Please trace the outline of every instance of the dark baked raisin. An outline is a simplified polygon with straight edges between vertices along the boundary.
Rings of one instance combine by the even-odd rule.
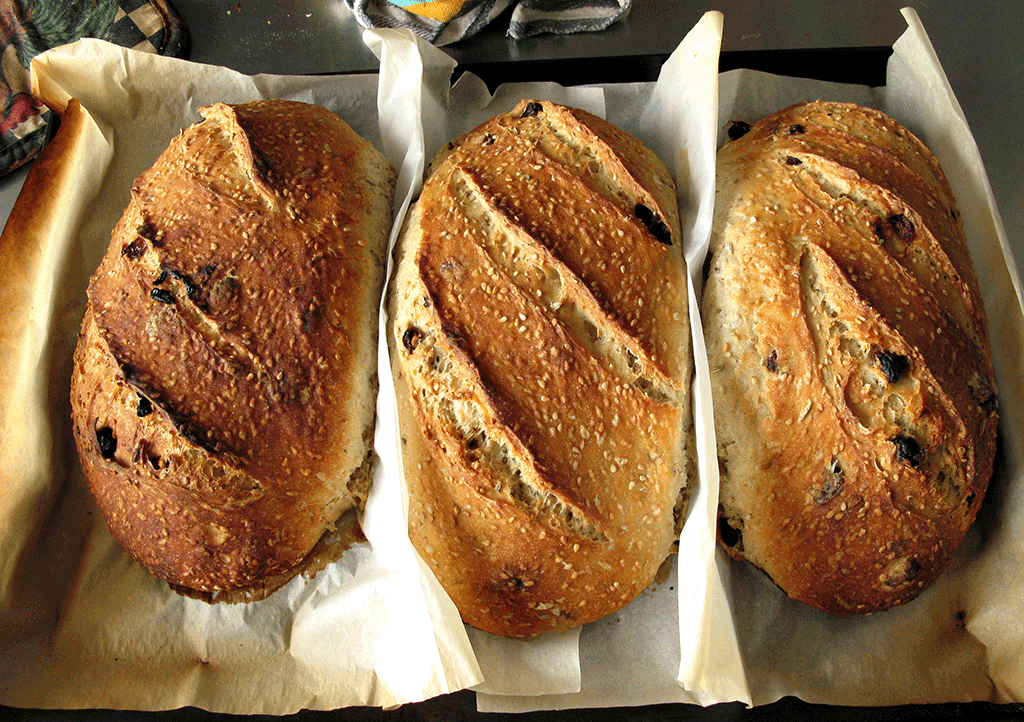
[[[705,258],[702,265],[702,280],[706,282],[710,274],[713,262],[713,253],[709,250],[706,254]]]
[[[114,456],[117,446],[117,441],[112,429],[109,427],[104,427],[96,431],[96,436],[97,442],[101,456],[105,459],[110,459]]]
[[[144,418],[153,412],[152,404],[149,399],[144,396],[140,395],[138,397],[138,403],[136,411],[137,417]]]
[[[907,462],[913,467],[917,467],[923,459],[924,453],[918,442],[913,437],[902,435],[898,435],[892,441],[896,448],[895,455],[897,460]]]
[[[998,401],[989,379],[986,376],[979,373],[974,373],[968,381],[969,389],[973,399],[984,412],[988,414],[994,413],[998,407]]]
[[[793,156],[787,156],[785,161],[787,165],[794,166],[802,165],[802,161],[800,159]]]
[[[529,102],[526,106],[520,118],[534,117],[543,111],[543,108],[541,104],[537,102]]]
[[[891,352],[878,352],[875,356],[877,363],[885,376],[890,383],[895,383],[899,381],[909,369],[910,366],[909,359],[905,356]]]
[[[416,349],[421,339],[421,332],[414,327],[409,327],[404,331],[402,338],[403,345],[409,353],[413,353]]]
[[[535,588],[536,571],[532,570],[520,565],[508,565],[493,573],[486,582],[487,587],[495,594],[513,604],[522,604],[525,597],[529,596]]]
[[[144,240],[140,237],[137,237],[123,249],[122,254],[131,259],[137,259],[144,253],[146,248]]]
[[[800,124],[793,124],[789,126],[789,135],[799,134],[803,134],[805,132],[805,128]]]
[[[725,517],[719,517],[718,529],[719,537],[724,545],[731,548],[736,548],[739,544],[742,538],[742,531],[730,525],[728,521]]]
[[[148,222],[143,222],[136,230],[137,235],[151,242],[156,247],[160,247],[163,245],[162,240],[162,235],[152,223]]]
[[[777,352],[774,348],[766,358],[765,365],[768,371],[772,373],[779,373],[778,363],[777,365],[778,357]]]
[[[167,271],[162,269],[157,277],[153,282],[154,285],[160,285],[167,279],[168,275]]]
[[[237,278],[232,276],[228,276],[216,282],[209,296],[209,301],[215,306],[226,303],[239,289],[241,285]]]
[[[648,229],[655,238],[664,245],[672,245],[671,237],[671,233],[666,224],[655,216],[652,210],[643,204],[636,204],[634,211],[637,217]]]
[[[818,504],[822,504],[836,497],[840,492],[843,486],[845,475],[844,471],[838,461],[834,460],[828,468],[818,487],[811,488],[811,495],[814,502]]]
[[[880,239],[884,241],[886,237],[885,234],[883,222],[881,218],[875,220],[873,225],[873,229],[876,236]]]
[[[895,214],[889,216],[887,220],[890,226],[900,239],[908,242],[913,240],[915,236],[915,228],[913,222],[908,219],[902,214]]]
[[[173,293],[165,289],[159,289],[155,288],[151,290],[150,295],[152,299],[165,304],[173,304],[175,301]]]
[[[727,133],[729,140],[734,141],[744,136],[750,131],[751,127],[749,123],[739,120],[732,120],[730,123]]]
[[[958,610],[954,615],[955,624],[958,630],[962,632],[966,631],[966,612],[962,610]]]
[[[649,229],[656,239],[661,243],[668,246],[672,245],[671,233],[665,222],[659,221],[658,222],[649,228]]]
[[[306,334],[311,333],[318,328],[322,315],[320,309],[315,307],[309,307],[301,315],[301,331]]]
[[[167,271],[171,278],[178,280],[182,283],[186,290],[187,295],[190,299],[195,300],[200,288],[189,275],[177,270],[169,269]]]

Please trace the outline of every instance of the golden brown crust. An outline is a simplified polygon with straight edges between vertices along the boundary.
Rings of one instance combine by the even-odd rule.
[[[794,598],[826,611],[864,614],[911,601],[945,569],[976,514],[991,475],[996,441],[996,399],[987,328],[955,203],[937,162],[915,137],[879,112],[844,104],[820,102],[790,107],[761,121],[719,151],[717,204],[702,311],[712,376],[721,476],[720,538],[733,556],[750,560]]]
[[[286,580],[340,515],[365,499],[368,476],[358,472],[368,458],[374,417],[376,330],[373,320],[382,283],[384,245],[389,224],[395,174],[380,154],[329,111],[308,104],[262,100],[237,106],[218,104],[202,109],[206,120],[185,130],[133,187],[132,200],[113,233],[109,250],[90,282],[88,308],[76,354],[72,390],[76,440],[91,488],[117,541],[158,576],[180,586],[207,592],[263,586],[268,576]]]
[[[591,115],[552,104],[527,101],[457,140],[434,159],[424,191],[405,222],[390,302],[390,342],[397,383],[410,504],[410,536],[469,624],[504,636],[523,636],[576,626],[618,610],[650,584],[676,538],[674,513],[690,467],[689,344],[685,275],[673,183],[664,166],[636,141]]]
[[[54,267],[54,259],[62,257],[69,241],[68,225],[76,221],[68,211],[75,198],[88,193],[81,188],[83,149],[89,146],[96,124],[73,98],[60,112],[62,125],[29,168],[27,176],[0,235],[0,359],[0,437],[0,518],[5,519],[0,531],[0,546],[8,563],[0,563],[0,599],[18,599],[9,587],[23,550],[46,529],[45,517],[59,488],[51,482],[56,445],[51,444],[49,419],[63,415],[41,383],[49,368],[47,359],[63,356],[56,348],[55,305],[67,302],[54,289],[65,269]]]

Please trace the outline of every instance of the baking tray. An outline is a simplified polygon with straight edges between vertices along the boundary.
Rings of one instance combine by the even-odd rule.
[[[748,709],[738,702],[703,708],[687,705],[659,705],[611,709],[528,712],[514,716],[527,720],[615,719],[659,720],[664,719],[710,720],[816,719],[825,714],[840,720],[878,719],[882,720],[937,719],[1019,719],[1024,717],[1024,704],[998,705],[983,702],[935,705],[911,705],[895,707],[842,707],[808,704],[789,697],[775,703]],[[723,52],[720,69],[746,68],[799,77],[873,85],[884,83],[885,65],[892,49],[887,47],[779,51]],[[629,57],[514,63],[479,63],[459,67],[480,76],[492,88],[502,83],[546,79],[569,85],[587,84],[593,82],[641,82],[653,80],[667,56],[641,55]],[[329,719],[378,720],[495,719],[496,715],[477,712],[474,693],[465,691],[388,711],[362,708],[328,711],[305,711],[289,716],[294,719],[314,720]],[[207,712],[193,708],[160,712],[93,710],[61,711],[0,708],[0,717],[25,720],[82,719],[227,719],[235,716]]]

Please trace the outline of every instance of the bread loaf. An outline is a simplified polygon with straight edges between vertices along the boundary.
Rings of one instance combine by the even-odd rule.
[[[399,242],[397,268],[389,298],[390,343],[398,393],[412,541],[471,626],[514,638],[581,625],[623,607],[649,585],[674,545],[692,453],[690,391],[691,364],[686,283],[674,183],[662,163],[635,139],[589,113],[545,102],[524,101],[512,111],[492,119],[452,143],[433,159],[422,195],[409,214]]]
[[[326,109],[298,102],[261,101],[234,106],[219,103],[200,110],[205,119],[182,132],[133,186],[130,204],[113,232],[109,249],[89,284],[88,305],[76,351],[71,391],[75,439],[88,483],[115,539],[154,574],[177,586],[229,601],[263,598],[325,552],[326,536],[344,512],[361,505],[368,491],[376,386],[376,315],[381,292],[395,173],[380,153]]]
[[[794,106],[763,119],[720,149],[715,216],[702,307],[712,381],[721,483],[719,539],[734,557],[751,561],[793,598],[832,613],[870,613],[910,601],[942,573],[974,520],[992,472],[996,444],[997,406],[986,319],[955,201],[936,159],[913,134],[880,112],[847,104],[819,102]]]

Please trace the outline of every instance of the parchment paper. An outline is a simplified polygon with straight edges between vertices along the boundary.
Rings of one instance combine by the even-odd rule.
[[[716,556],[725,584],[725,598],[712,597],[710,614],[682,635],[715,639],[735,634],[743,657],[740,669],[727,662],[715,667],[693,647],[683,650],[680,683],[703,703],[739,699],[765,705],[789,694],[817,704],[882,705],[985,700],[1003,702],[1024,700],[1024,468],[1022,464],[1024,421],[1020,405],[1024,382],[1024,317],[1021,310],[1021,285],[976,144],[915,11],[903,11],[909,28],[894,46],[885,87],[876,89],[788,78],[741,70],[722,74],[717,117],[721,144],[730,119],[754,121],[791,103],[822,98],[856,102],[888,112],[921,137],[940,160],[958,200],[989,318],[1000,399],[1000,454],[990,492],[978,520],[953,565],[934,585],[910,605],[867,617],[840,617],[821,613],[790,600],[752,566]],[[574,706],[634,704],[637,698],[602,664],[601,654],[581,654],[583,684],[580,694],[539,698],[479,697],[479,707],[491,711],[517,711]],[[686,698],[657,672],[669,664],[676,650],[662,649],[663,663],[655,666],[642,697],[652,703]],[[692,272],[699,268],[707,249],[704,244],[686,249]],[[711,487],[718,479],[706,475],[701,480]],[[715,472],[704,462],[701,473]],[[638,681],[626,674],[625,685]],[[697,390],[706,402],[706,387]],[[681,588],[680,607],[686,607]]]
[[[885,91],[825,85],[743,72],[723,75],[720,100],[715,69],[722,16],[706,15],[669,62],[658,84],[572,89],[544,86],[502,88],[492,101],[473,78],[447,89],[451,62],[428,46],[367,40],[383,59],[379,96],[375,78],[247,78],[224,70],[147,57],[88,41],[44,55],[37,71],[43,91],[87,97],[100,137],[106,132],[115,141],[107,172],[102,156],[83,167],[81,191],[63,237],[45,242],[62,263],[40,281],[53,289],[50,305],[25,314],[39,359],[27,364],[33,379],[25,395],[26,457],[33,473],[1,480],[40,508],[0,523],[0,703],[16,706],[166,708],[188,705],[237,713],[275,713],[358,704],[391,705],[478,684],[480,709],[496,711],[739,699],[761,704],[791,693],[811,701],[846,704],[1024,698],[1021,607],[1024,573],[1019,510],[1023,504],[1021,410],[1024,373],[1020,287],[976,147],[914,14],[907,12],[910,29],[898,43]],[[796,99],[847,98],[886,109],[921,135],[939,157],[958,195],[990,316],[1002,406],[1002,453],[990,500],[954,568],[909,607],[866,618],[830,618],[791,603],[758,573],[727,560],[713,548],[717,480],[706,373],[698,368],[696,387],[702,479],[683,534],[678,567],[620,614],[571,633],[519,644],[468,631],[404,538],[404,488],[398,475],[394,410],[383,392],[376,445],[382,464],[364,522],[368,539],[310,582],[297,580],[263,604],[214,608],[173,595],[114,546],[87,497],[67,428],[67,377],[86,283],[127,200],[127,187],[203,103],[273,95],[294,97],[328,105],[379,146],[401,170],[396,214],[400,217],[419,185],[424,159],[452,135],[481,121],[529,94],[598,110],[658,150],[680,182],[691,277],[696,283],[709,228],[715,134],[732,117],[754,120]]]
[[[1021,456],[1024,425],[1019,402],[1024,378],[1020,284],[976,144],[915,12],[904,10],[908,29],[895,45],[884,88],[845,87],[774,78],[746,72],[728,73],[722,79],[720,124],[731,118],[756,119],[791,102],[821,97],[860,102],[884,110],[919,135],[939,159],[958,200],[989,320],[1000,399],[1000,454],[990,491],[978,520],[951,569],[917,600],[902,608],[867,617],[836,617],[817,613],[786,599],[764,577],[745,565],[732,565],[731,597],[754,702],[764,704],[789,693],[816,702],[879,705],[972,700],[1019,701],[1024,695],[1024,628],[1020,619],[1024,606],[1024,544],[1020,533],[1023,486]]]
[[[14,322],[33,331],[24,336],[24,390],[18,404],[4,404],[4,454],[25,461],[3,470],[3,499],[28,499],[0,522],[6,536],[1,553],[0,702],[12,706],[69,708],[88,707],[159,709],[191,705],[222,712],[282,714],[300,709],[366,705],[388,706],[442,694],[480,681],[464,632],[433,621],[451,612],[449,600],[422,573],[404,531],[398,485],[383,481],[396,473],[392,430],[382,450],[363,524],[369,542],[355,546],[312,580],[297,579],[265,601],[243,605],[210,605],[176,595],[136,564],[112,541],[85,488],[70,434],[68,392],[71,356],[84,305],[86,283],[108,244],[110,232],[125,207],[132,180],[153,162],[178,130],[199,119],[197,108],[213,101],[239,102],[264,97],[284,97],[327,105],[370,141],[381,146],[376,107],[377,76],[248,78],[226,70],[139,53],[88,39],[42,55],[33,62],[34,92],[53,103],[76,96],[96,123],[85,155],[75,163],[81,181],[55,202],[70,207],[54,226],[52,237],[25,239],[24,272],[37,274],[36,295],[46,303],[26,304]]]
[[[85,215],[52,244],[67,261],[68,273],[48,296],[66,299],[66,307],[54,314],[50,371],[36,373],[51,388],[55,404],[40,403],[35,415],[58,442],[37,439],[40,455],[56,467],[43,486],[61,492],[53,520],[40,508],[29,526],[41,532],[40,540],[18,559],[9,600],[14,615],[21,617],[1,641],[0,701],[17,706],[150,708],[190,705],[226,712],[284,713],[298,708],[330,708],[352,704],[386,705],[425,698],[480,683],[481,689],[516,694],[568,693],[580,689],[579,630],[526,643],[490,638],[465,628],[446,597],[405,539],[404,485],[399,482],[394,403],[384,344],[380,348],[381,391],[375,445],[381,461],[363,524],[369,543],[349,550],[340,561],[308,583],[298,579],[266,601],[244,607],[210,606],[172,594],[115,546],[94,511],[67,431],[67,379],[86,281],[105,249],[110,231],[127,202],[127,189],[179,129],[198,118],[196,108],[218,99],[230,102],[277,96],[324,103],[382,148],[400,172],[395,218],[399,224],[412,195],[418,190],[424,163],[445,141],[527,96],[570,103],[604,116],[607,110],[603,88],[561,88],[550,84],[502,88],[492,99],[478,80],[466,75],[452,91],[449,106],[449,77],[453,63],[409,34],[366,40],[383,58],[378,94],[375,78],[248,78],[223,70],[136,54],[89,40],[52,52],[36,62],[37,93],[60,103],[68,96],[78,97],[110,140],[96,144],[96,157],[81,159],[96,195],[77,204]],[[720,16],[712,14],[679,60],[684,66],[698,59],[701,101],[672,125],[671,155],[684,164],[701,157],[705,174],[711,174]],[[678,628],[674,576],[643,595],[621,620],[609,620],[586,634],[603,647],[613,642],[624,652],[641,650],[639,661],[645,664],[647,646],[635,647],[636,631],[668,616],[670,628]],[[645,84],[611,90],[618,122],[639,132],[644,127],[637,110],[649,104],[652,88]],[[694,141],[691,120],[701,119],[703,141]],[[108,171],[96,159],[110,153]],[[710,196],[686,201],[710,206]],[[678,673],[672,661],[665,672],[670,679]],[[623,654],[623,663],[633,664],[636,654]],[[678,649],[678,634],[664,638]]]
[[[482,710],[542,706],[579,706],[746,698],[739,652],[727,625],[721,634],[708,634],[720,603],[727,601],[717,571],[714,544],[717,498],[714,484],[701,483],[695,488],[679,554],[668,579],[651,587],[620,613],[577,630],[523,641],[505,639],[467,628],[484,681],[475,687]],[[446,142],[526,98],[566,103],[603,116],[644,141],[664,160],[678,181],[686,247],[698,247],[709,231],[713,197],[714,154],[717,135],[717,71],[722,15],[708,12],[681,43],[663,71],[664,82],[572,88],[537,83],[504,85],[491,95],[479,79],[466,73],[449,91],[450,59],[442,52],[404,32],[371,31],[369,44],[381,60],[381,98],[396,98],[400,108],[425,107],[429,97],[432,112],[421,115],[422,135],[401,125],[392,129],[395,145],[413,148],[421,142],[427,160]],[[698,443],[714,444],[706,432],[710,425],[710,406],[698,404]],[[686,650],[687,676],[696,679],[689,693],[679,685],[681,650]],[[411,87],[407,81],[420,65],[433,69],[422,74],[426,87]],[[695,342],[703,349],[699,324],[694,324]],[[702,455],[704,461],[715,458],[713,451]],[[392,117],[382,106],[381,117]]]

